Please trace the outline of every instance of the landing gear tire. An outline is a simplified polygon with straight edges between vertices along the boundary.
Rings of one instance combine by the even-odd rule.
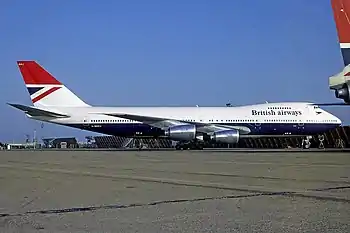
[[[176,150],[203,150],[203,145],[199,143],[195,143],[191,142],[192,143],[178,143],[175,147]]]
[[[302,140],[302,148],[305,149],[310,149],[311,145],[310,139],[311,141],[312,137],[313,136],[307,136],[306,138]]]
[[[195,145],[193,149],[196,150],[203,150],[203,145],[198,144],[196,145]]]

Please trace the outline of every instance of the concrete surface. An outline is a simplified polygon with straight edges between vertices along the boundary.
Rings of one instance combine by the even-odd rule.
[[[160,151],[156,152],[140,151],[3,151],[0,154],[0,232],[350,232],[350,153],[256,153],[208,151]]]

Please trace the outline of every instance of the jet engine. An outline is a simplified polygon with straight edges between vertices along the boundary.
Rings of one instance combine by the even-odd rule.
[[[345,103],[350,104],[350,90],[348,84],[344,84],[342,88],[335,90],[335,94],[336,98],[343,99]]]
[[[238,143],[239,139],[239,131],[234,129],[230,130],[225,130],[216,132],[211,136],[211,140],[215,141],[216,142],[222,143],[233,144]]]
[[[178,126],[174,126],[165,131],[165,136],[169,137],[171,139],[178,141],[190,141],[196,138],[196,126],[194,125],[180,125]]]

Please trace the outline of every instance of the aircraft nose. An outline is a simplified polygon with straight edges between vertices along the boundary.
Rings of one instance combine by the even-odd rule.
[[[340,126],[342,123],[342,121],[338,118],[337,117],[337,122]]]
[[[333,116],[334,121],[335,119],[335,123],[341,125],[342,123],[342,122],[339,118],[334,115]]]

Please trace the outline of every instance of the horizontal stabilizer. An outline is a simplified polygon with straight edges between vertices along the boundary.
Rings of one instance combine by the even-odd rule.
[[[22,111],[32,116],[38,116],[49,117],[58,118],[62,118],[71,117],[68,115],[64,114],[46,110],[40,109],[35,107],[27,106],[19,104],[13,104],[9,103],[7,104]]]

